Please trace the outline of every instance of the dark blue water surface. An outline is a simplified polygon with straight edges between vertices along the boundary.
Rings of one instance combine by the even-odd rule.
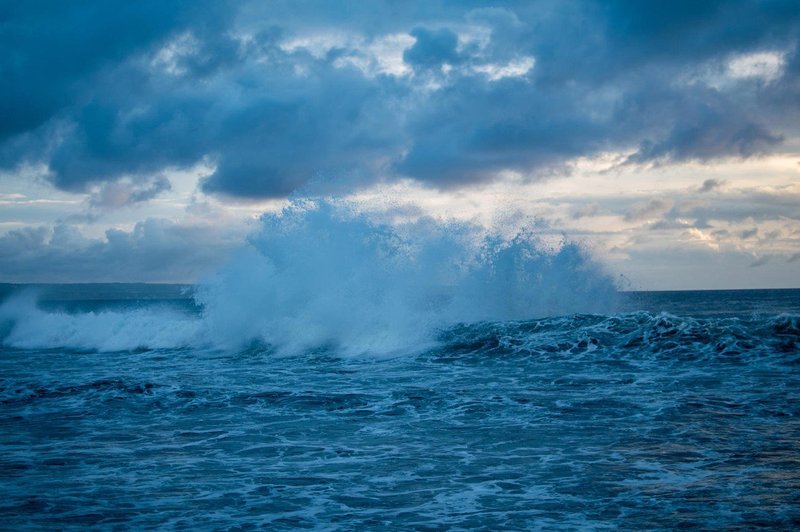
[[[382,356],[343,356],[334,345],[279,353],[261,342],[233,350],[171,342],[170,334],[193,328],[202,312],[185,286],[85,285],[40,288],[34,306],[14,299],[20,287],[2,286],[0,381],[0,528],[150,527],[271,529],[456,528],[513,529],[550,528],[799,527],[800,519],[800,290],[621,293],[616,313],[458,326],[439,332],[437,342]],[[123,336],[133,331],[144,339],[131,345]]]

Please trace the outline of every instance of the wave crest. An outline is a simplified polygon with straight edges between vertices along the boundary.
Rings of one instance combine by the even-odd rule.
[[[461,223],[438,223],[428,219],[399,226],[377,224],[350,209],[322,202],[293,204],[279,214],[262,216],[262,228],[250,238],[250,247],[198,292],[198,300],[206,309],[205,319],[214,337],[238,344],[243,338],[259,338],[271,344],[296,349],[331,343],[347,352],[375,351],[384,352],[421,345],[433,340],[437,331],[455,324],[491,320],[514,320],[581,312],[607,312],[611,307],[616,293],[613,281],[577,244],[568,243],[555,250],[548,250],[530,233],[520,233],[507,240],[484,232],[478,227]]]
[[[280,213],[263,215],[259,230],[250,236],[247,245],[221,271],[198,286],[194,297],[203,310],[199,317],[161,309],[137,309],[126,312],[93,312],[81,314],[42,311],[30,300],[12,299],[1,305],[0,318],[9,325],[3,343],[20,347],[69,347],[100,350],[116,350],[210,345],[225,348],[239,348],[255,340],[289,352],[330,344],[345,353],[377,352],[418,349],[435,340],[439,330],[461,323],[527,319],[564,314],[609,312],[617,294],[611,277],[576,243],[565,243],[556,249],[548,248],[528,230],[505,239],[474,225],[454,222],[441,223],[428,219],[397,225],[378,224],[351,208],[326,202],[296,201]]]

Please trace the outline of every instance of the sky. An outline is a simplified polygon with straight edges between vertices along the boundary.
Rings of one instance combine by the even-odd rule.
[[[800,8],[795,0],[752,0],[647,2],[603,0],[495,2],[433,0],[424,2],[192,1],[0,1],[0,282],[193,282],[220,267],[256,227],[260,213],[277,211],[296,198],[335,198],[390,224],[422,217],[465,220],[494,229],[532,223],[544,240],[581,242],[629,290],[800,287]]]

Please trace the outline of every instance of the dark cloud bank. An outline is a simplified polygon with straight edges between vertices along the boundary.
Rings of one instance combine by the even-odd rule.
[[[423,6],[400,3],[226,2],[50,2],[4,2],[0,12],[0,167],[10,170],[22,164],[46,163],[55,186],[72,191],[125,178],[144,196],[167,188],[166,184],[150,187],[165,170],[211,161],[217,170],[202,184],[206,192],[249,198],[283,197],[312,183],[348,189],[382,178],[409,177],[439,188],[491,180],[499,171],[514,170],[532,178],[563,167],[570,159],[607,150],[632,149],[631,164],[752,156],[772,149],[797,133],[800,86],[800,13],[796,0],[700,2],[495,2],[489,3],[427,2]],[[758,51],[783,53],[782,71],[772,79],[745,76],[723,84],[703,83],[702,76],[722,75],[731,58]],[[413,36],[401,54],[410,73],[398,76],[379,69],[364,50],[392,33]],[[319,52],[285,43],[314,34],[350,35]],[[532,59],[532,68],[503,76],[502,68]]]

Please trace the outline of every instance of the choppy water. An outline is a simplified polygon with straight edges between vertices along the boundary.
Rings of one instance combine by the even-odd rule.
[[[271,529],[454,528],[514,529],[549,528],[800,527],[800,291],[675,292],[623,294],[612,312],[520,321],[491,322],[443,328],[428,346],[414,345],[379,356],[345,356],[333,346],[277,351],[261,342],[234,349],[208,345],[168,345],[168,331],[198,323],[202,312],[179,287],[91,286],[46,289],[35,311],[14,299],[5,286],[0,361],[0,516],[3,528],[167,527],[194,528],[267,527]],[[138,348],[96,343],[97,337],[146,332],[153,332]],[[80,333],[87,323],[94,325],[92,336]]]

